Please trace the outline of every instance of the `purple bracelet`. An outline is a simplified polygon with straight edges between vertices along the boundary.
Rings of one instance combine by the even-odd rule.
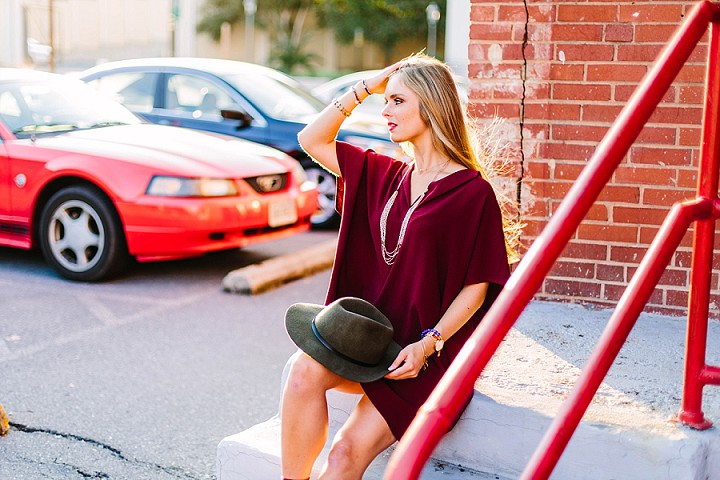
[[[437,330],[433,329],[426,329],[422,331],[421,335],[421,339],[425,337],[427,334],[431,334],[436,337],[441,339],[442,337],[442,335]]]

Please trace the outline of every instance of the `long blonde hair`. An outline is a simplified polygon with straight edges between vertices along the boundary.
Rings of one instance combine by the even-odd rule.
[[[508,256],[510,263],[519,261],[520,237],[523,225],[520,220],[517,205],[510,197],[504,194],[493,180],[507,173],[507,158],[502,158],[507,149],[488,134],[493,132],[496,121],[492,121],[489,127],[480,132],[462,104],[451,69],[444,63],[432,57],[422,54],[414,54],[402,60],[400,68],[395,72],[406,86],[418,96],[420,117],[430,128],[434,148],[452,160],[470,169],[478,171],[493,187],[503,215],[503,228]],[[406,141],[402,146],[408,155],[413,156],[412,145]]]

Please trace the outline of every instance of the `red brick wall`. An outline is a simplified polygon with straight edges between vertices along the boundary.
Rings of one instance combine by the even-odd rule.
[[[657,56],[695,3],[691,2],[658,1],[502,1],[472,0],[469,54],[470,109],[479,119],[495,115],[508,118],[507,138],[523,148],[518,156],[523,186],[521,198],[526,226],[524,240],[527,245],[538,235]],[[618,301],[673,202],[694,196],[698,155],[707,44],[705,38],[682,70],[655,113],[563,253],[539,293],[539,298],[566,299],[611,305]],[[684,314],[686,310],[691,246],[691,234],[686,236],[651,299],[648,310]],[[713,300],[720,305],[719,277],[717,269],[713,275]],[[720,308],[712,303],[711,309],[716,316]]]

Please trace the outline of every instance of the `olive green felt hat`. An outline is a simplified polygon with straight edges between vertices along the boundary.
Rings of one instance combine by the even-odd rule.
[[[303,303],[291,304],[286,313],[286,328],[290,337],[299,348],[331,371],[347,379],[362,383],[369,382],[382,378],[389,372],[388,368],[400,352],[401,347],[393,341],[393,328],[391,322],[374,306],[363,299],[352,297],[343,297],[326,306]]]

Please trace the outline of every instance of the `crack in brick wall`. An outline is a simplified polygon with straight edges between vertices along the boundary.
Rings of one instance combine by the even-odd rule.
[[[572,0],[524,0],[520,2],[471,0],[471,19],[469,49],[470,112],[482,121],[497,115],[516,128],[507,128],[507,138],[518,146],[515,192],[526,227],[523,240],[527,246],[538,236],[651,65],[696,2],[688,1],[653,2],[646,0],[596,4]],[[568,300],[613,306],[622,294],[673,203],[695,196],[707,48],[707,39],[703,40],[686,64],[562,254],[537,296],[541,298]],[[691,251],[691,234],[686,235],[648,303],[648,310],[682,315],[686,314]],[[712,275],[711,315],[720,315],[720,258],[717,254]]]
[[[522,66],[521,70],[522,94],[520,101],[519,122],[519,140],[520,144],[519,153],[520,156],[519,169],[517,180],[516,200],[518,216],[521,216],[523,201],[522,200],[523,181],[525,174],[525,155],[524,151],[525,143],[524,133],[525,119],[525,103],[527,92],[527,71],[528,65],[527,56],[528,38],[529,14],[527,0],[523,0],[525,12],[525,18],[522,42]]]

